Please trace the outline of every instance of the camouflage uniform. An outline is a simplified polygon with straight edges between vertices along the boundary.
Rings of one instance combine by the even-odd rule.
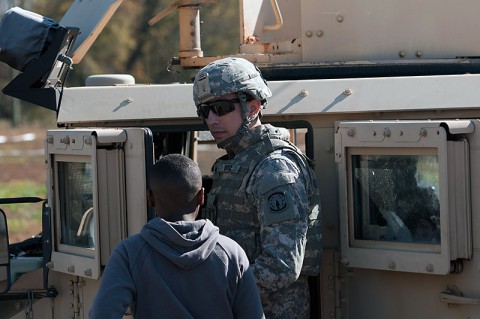
[[[288,142],[288,131],[268,125],[262,125],[249,129],[244,116],[244,124],[237,134],[218,146],[226,150],[227,154],[215,162],[213,169],[213,186],[207,197],[206,213],[219,227],[221,233],[237,241],[247,254],[252,266],[261,296],[266,318],[309,318],[309,293],[307,275],[303,272],[308,226],[313,217],[318,233],[313,243],[319,253],[321,246],[320,224],[318,218],[318,190],[314,174],[308,165],[306,157],[294,146]],[[270,94],[268,88],[251,64],[239,63],[243,67],[239,72],[234,60],[225,59],[218,62],[221,67],[227,67],[238,72],[225,74],[225,70],[219,75],[215,67],[208,66],[197,75],[194,85],[194,99],[197,105],[213,98],[234,92],[230,83],[234,83],[233,88],[246,92],[260,100]]]

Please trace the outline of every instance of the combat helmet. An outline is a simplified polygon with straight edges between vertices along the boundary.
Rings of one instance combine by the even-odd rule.
[[[260,70],[248,60],[241,58],[232,57],[218,60],[211,63],[200,70],[195,77],[193,89],[193,98],[196,105],[207,102],[217,97],[232,93],[242,92],[251,96],[261,101],[265,104],[267,98],[271,96],[272,94],[261,74]]]
[[[272,94],[261,74],[260,70],[248,60],[241,58],[231,57],[218,60],[207,65],[198,72],[195,78],[193,88],[193,97],[195,104],[198,108],[200,104],[205,103],[217,97],[233,93],[237,94],[239,98],[242,112],[242,117],[243,121],[241,126],[234,136],[230,137],[217,145],[220,148],[225,148],[238,142],[244,134],[248,131],[250,123],[254,122],[257,117],[261,116],[261,112],[258,112],[257,116],[252,118],[248,117],[249,111],[247,105],[247,100],[253,98],[261,101],[262,108],[266,108],[267,100]]]

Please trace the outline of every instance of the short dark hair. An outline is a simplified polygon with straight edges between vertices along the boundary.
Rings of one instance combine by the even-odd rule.
[[[202,186],[202,176],[198,164],[186,156],[179,154],[170,154],[160,158],[154,165],[150,179],[150,187],[153,192],[159,189],[168,190],[168,194],[171,192],[176,195],[172,200],[179,198],[189,202],[194,198]],[[181,196],[185,196],[182,199]]]

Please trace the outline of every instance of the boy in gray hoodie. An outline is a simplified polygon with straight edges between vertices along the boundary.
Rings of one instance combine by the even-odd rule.
[[[151,174],[149,200],[154,207],[157,217],[149,221],[139,233],[124,240],[113,249],[104,272],[101,285],[89,314],[90,319],[122,318],[129,306],[134,318],[249,318],[264,318],[263,310],[253,274],[244,251],[236,242],[220,234],[218,228],[208,220],[196,220],[199,208],[204,203],[204,193],[200,169],[196,163],[187,157],[179,154],[170,154],[160,159],[154,166]]]

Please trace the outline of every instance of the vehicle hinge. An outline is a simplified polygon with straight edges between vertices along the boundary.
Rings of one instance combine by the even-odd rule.
[[[335,251],[334,259],[335,273],[335,297],[336,295],[335,302],[335,318],[340,319],[345,318],[344,314],[348,313],[347,310],[347,297],[346,280],[346,276],[348,276],[348,273],[345,273],[345,269],[341,261],[341,255],[339,251]]]
[[[340,272],[339,262],[340,258],[339,252],[325,249],[322,255],[321,284],[321,318],[342,318],[343,309],[346,305],[346,296],[344,287],[345,285],[345,280],[343,276]]]
[[[72,301],[71,306],[73,313],[72,311],[73,316],[70,318],[75,319],[79,319],[83,317],[82,315],[83,309],[82,298],[81,298],[85,282],[83,278],[76,276],[75,280],[71,280],[69,283],[70,287],[70,292],[72,296]]]

